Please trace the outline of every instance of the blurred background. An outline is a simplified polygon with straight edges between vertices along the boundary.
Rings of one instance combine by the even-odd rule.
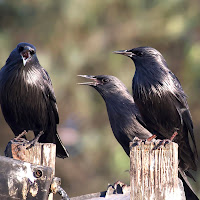
[[[188,96],[188,100],[194,124],[197,148],[200,144],[200,51],[200,5],[198,0],[168,0],[164,1],[154,0],[143,0],[139,1],[127,0],[103,0],[99,1],[89,0],[24,0],[12,1],[0,0],[0,66],[4,65],[7,58],[19,42],[29,42],[37,47],[37,55],[41,64],[48,72],[52,80],[57,100],[60,118],[60,123],[57,130],[71,155],[69,159],[56,159],[56,176],[62,177],[62,185],[70,197],[106,190],[108,184],[120,180],[129,185],[129,159],[115,139],[112,133],[108,119],[105,105],[102,98],[92,87],[77,85],[77,82],[86,81],[76,75],[81,74],[97,75],[102,74],[114,75],[122,80],[131,92],[132,78],[134,74],[134,65],[131,59],[111,53],[115,50],[126,49],[141,46],[150,46],[159,50],[166,59],[170,69],[176,74]],[[14,135],[0,114],[1,139],[0,144],[0,155],[4,155],[4,150],[8,142]],[[191,183],[200,197],[200,170],[194,174],[197,180]]]

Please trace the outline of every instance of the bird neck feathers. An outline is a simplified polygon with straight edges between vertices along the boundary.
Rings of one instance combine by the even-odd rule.
[[[133,78],[133,82],[132,86],[133,94],[134,98],[142,98],[146,99],[153,98],[156,94],[156,96],[161,98],[164,92],[167,91],[171,91],[171,93],[174,93],[175,89],[173,82],[169,73],[169,69],[165,66],[159,65],[155,63],[151,63],[148,68],[138,67],[136,67],[136,70],[135,75]],[[168,90],[163,90],[164,87],[168,88],[166,89]]]

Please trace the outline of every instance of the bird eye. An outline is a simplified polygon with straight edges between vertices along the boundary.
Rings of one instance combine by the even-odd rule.
[[[30,52],[31,55],[34,55],[35,53],[34,49],[33,51],[32,49]]]
[[[25,48],[21,46],[18,48],[19,52],[22,52],[24,49]]]
[[[133,52],[138,56],[141,56],[145,53],[138,51],[137,52]]]
[[[109,82],[109,79],[102,79],[102,83],[106,83]]]

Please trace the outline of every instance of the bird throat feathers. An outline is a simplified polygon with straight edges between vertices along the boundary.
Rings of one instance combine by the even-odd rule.
[[[176,89],[175,85],[173,81],[172,74],[167,67],[162,68],[162,67],[157,66],[160,68],[156,70],[156,67],[143,68],[136,68],[135,76],[133,78],[133,82],[132,87],[134,97],[137,93],[137,95],[140,99],[141,97],[146,99],[150,97],[156,96],[162,98],[162,94],[164,96],[166,91],[171,94],[175,95]]]

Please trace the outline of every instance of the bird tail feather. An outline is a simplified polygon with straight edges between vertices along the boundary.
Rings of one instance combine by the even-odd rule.
[[[195,193],[187,178],[187,177],[184,171],[179,168],[179,178],[182,180],[184,188],[186,199],[187,200],[199,200],[199,199]]]
[[[60,158],[64,158],[69,157],[69,154],[67,150],[63,144],[57,132],[54,127],[52,130],[52,128],[46,131],[45,132],[39,139],[38,142],[43,143],[52,143],[56,144],[56,156]],[[37,135],[37,133],[34,134]]]
[[[57,132],[56,131],[56,136],[55,140],[57,141],[55,141],[56,147],[56,156],[60,158],[64,158],[69,157],[69,153],[65,147],[64,146]]]

